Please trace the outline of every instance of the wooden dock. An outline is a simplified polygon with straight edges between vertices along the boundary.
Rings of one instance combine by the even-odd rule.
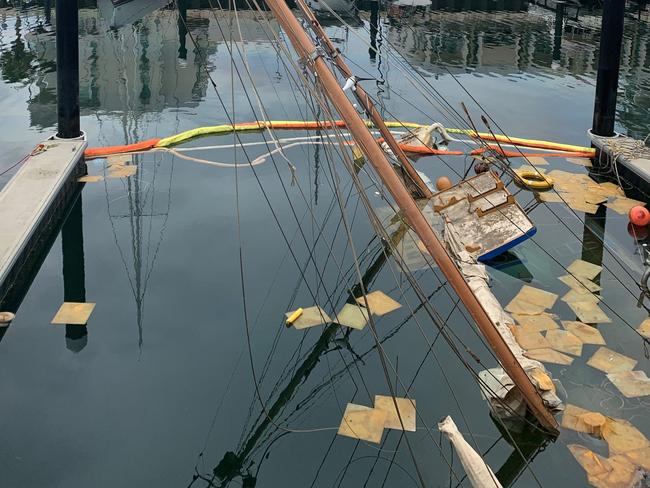
[[[51,138],[38,147],[24,163],[17,173],[0,192],[0,293],[0,309],[7,303],[6,299],[14,287],[25,281],[20,277],[27,274],[32,275],[30,261],[34,255],[42,255],[43,243],[52,243],[51,230],[59,228],[67,213],[70,201],[79,191],[78,175],[85,174],[83,154],[87,144],[84,138],[69,140],[62,140]]]

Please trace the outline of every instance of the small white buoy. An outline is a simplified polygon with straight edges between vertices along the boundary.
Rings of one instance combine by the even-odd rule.
[[[15,317],[15,314],[14,314],[10,312],[0,312],[0,328],[7,327],[8,327]]]

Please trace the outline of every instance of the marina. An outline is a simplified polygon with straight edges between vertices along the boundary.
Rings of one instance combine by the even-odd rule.
[[[0,169],[0,356],[2,486],[421,486],[517,487],[540,486],[646,487],[650,442],[648,351],[650,332],[648,167],[648,29],[645,4],[534,2],[519,1],[329,2],[325,0],[206,2],[205,1],[0,1],[0,101],[5,139]]]

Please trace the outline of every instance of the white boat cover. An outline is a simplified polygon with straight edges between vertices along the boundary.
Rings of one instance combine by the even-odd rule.
[[[450,440],[461,462],[473,488],[502,488],[502,486],[486,462],[470,445],[459,431],[451,416],[447,416],[443,421],[438,424],[439,430],[445,434]]]

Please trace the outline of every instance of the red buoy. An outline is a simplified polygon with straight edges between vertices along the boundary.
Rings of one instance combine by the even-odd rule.
[[[629,212],[629,219],[634,225],[639,226],[647,226],[650,222],[650,211],[642,206],[634,206]]]

